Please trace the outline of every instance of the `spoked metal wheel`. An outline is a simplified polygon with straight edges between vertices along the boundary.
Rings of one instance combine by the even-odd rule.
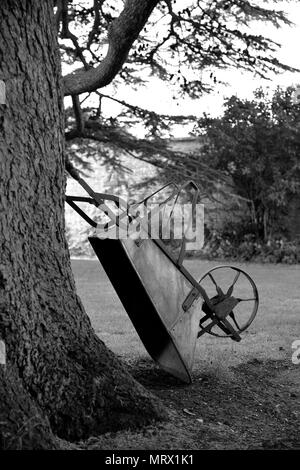
[[[205,289],[210,301],[210,306],[205,301],[202,306],[202,309],[205,314],[200,320],[198,337],[206,333],[219,337],[230,337],[234,340],[238,341],[242,340],[239,334],[247,329],[253,321],[257,313],[259,302],[258,292],[255,284],[251,277],[242,269],[228,265],[215,267],[203,275],[198,283]]]

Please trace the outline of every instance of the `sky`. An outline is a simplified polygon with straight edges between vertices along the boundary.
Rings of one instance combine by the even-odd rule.
[[[217,77],[225,81],[227,85],[217,85],[213,92],[195,100],[187,98],[174,99],[172,90],[167,83],[163,83],[157,78],[151,78],[148,83],[141,91],[135,92],[127,87],[118,87],[117,94],[112,85],[102,89],[103,93],[112,94],[117,98],[122,99],[126,96],[126,101],[131,104],[136,105],[164,114],[192,114],[200,117],[204,112],[216,117],[222,113],[224,99],[234,94],[242,98],[251,98],[254,90],[260,86],[272,90],[279,85],[285,87],[300,84],[300,73],[285,72],[274,76],[269,80],[263,80],[251,74],[234,69],[226,71],[218,71]],[[275,56],[282,62],[300,69],[300,1],[294,1],[280,4],[280,8],[287,12],[289,18],[295,26],[284,26],[279,29],[262,23],[254,24],[250,29],[256,34],[262,34],[273,39],[282,45]],[[109,100],[103,100],[102,109],[105,115],[115,117],[120,111],[120,106]],[[174,129],[174,137],[185,137],[191,129],[187,126]],[[142,129],[136,128],[134,133],[139,134]]]

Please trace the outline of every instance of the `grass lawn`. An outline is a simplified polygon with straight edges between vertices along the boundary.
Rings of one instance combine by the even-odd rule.
[[[123,432],[118,435],[99,437],[95,443],[85,444],[91,448],[133,449],[138,448],[160,449],[197,448],[294,448],[299,445],[300,397],[299,391],[300,365],[292,365],[292,341],[300,338],[300,266],[249,264],[234,264],[249,273],[259,289],[260,303],[258,315],[239,343],[206,335],[199,340],[196,349],[192,386],[182,385],[157,368],[150,359],[100,264],[97,260],[73,260],[72,265],[78,291],[96,332],[106,345],[126,362],[132,374],[141,382],[164,400],[173,417],[169,423],[143,432]],[[188,260],[185,265],[197,279],[218,263],[199,260]]]

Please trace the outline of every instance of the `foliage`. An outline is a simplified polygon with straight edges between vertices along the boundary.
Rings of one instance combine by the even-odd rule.
[[[270,7],[266,4],[244,0],[192,0],[182,3],[175,0],[126,0],[108,0],[80,1],[56,0],[55,5],[55,16],[63,64],[76,68],[75,72],[64,77],[65,94],[72,94],[72,106],[75,119],[67,119],[67,138],[94,139],[113,146],[115,155],[119,146],[124,152],[124,138],[130,127],[139,124],[143,126],[146,138],[150,143],[155,139],[155,152],[145,155],[138,139],[134,139],[132,134],[126,136],[127,142],[134,140],[138,151],[138,158],[147,158],[160,168],[173,163],[174,152],[165,149],[158,138],[170,135],[174,123],[194,122],[195,116],[160,115],[150,110],[128,103],[126,99],[117,97],[121,85],[127,84],[137,89],[141,87],[154,75],[167,82],[174,92],[174,99],[180,96],[194,98],[213,89],[216,84],[221,83],[221,70],[230,67],[253,71],[262,77],[268,77],[269,73],[292,69],[276,59],[277,43],[261,35],[251,34],[248,27],[250,22],[266,22],[277,27],[290,23],[283,11]],[[119,103],[122,107],[118,117],[106,121],[102,112],[103,99]],[[112,55],[114,60],[111,66],[111,78],[89,83],[90,77],[101,75]],[[175,162],[171,172],[176,178],[187,179],[187,174],[182,175],[182,164],[178,169]],[[98,89],[111,82],[114,77],[113,93],[100,93]],[[138,9],[141,15],[145,14],[144,20],[139,22],[132,13]],[[91,96],[93,104],[85,107],[84,101]],[[107,137],[107,127],[113,130],[113,139]],[[198,173],[206,175],[208,169],[201,167]],[[190,170],[193,176],[197,171],[194,165]]]
[[[198,97],[204,90],[210,89],[218,80],[215,70],[235,66],[248,70],[255,70],[265,78],[270,70],[278,72],[278,68],[290,69],[275,59],[273,54],[277,46],[275,42],[260,35],[250,34],[247,26],[250,21],[265,21],[277,27],[283,24],[290,24],[283,11],[244,0],[191,0],[183,6],[174,0],[151,2],[157,5],[137,39],[133,44],[124,67],[118,80],[138,86],[144,81],[141,71],[141,64],[152,73],[174,84],[183,93]],[[56,13],[60,40],[65,59],[70,63],[80,63],[87,69],[98,65],[103,60],[108,31],[120,15],[124,3],[120,0],[95,0],[92,6],[90,1],[70,2],[57,1]],[[66,46],[64,39],[70,39],[72,46]],[[133,0],[125,2],[134,6]],[[203,72],[199,81],[199,71]],[[202,75],[207,70],[207,76]]]
[[[214,168],[231,177],[234,191],[240,196],[247,200],[248,212],[256,238],[266,239],[283,233],[282,220],[287,212],[290,201],[296,195],[300,195],[300,106],[292,102],[293,88],[284,89],[278,88],[271,97],[261,89],[257,90],[253,100],[244,100],[234,96],[228,99],[225,106],[225,111],[222,117],[213,119],[207,116],[199,120],[199,128],[206,131],[206,138],[202,158]]]
[[[222,229],[217,230],[213,229],[207,229],[205,240],[205,244],[202,251],[197,255],[209,259],[226,259],[242,261],[250,261],[274,263],[278,263],[295,264],[300,263],[300,240],[290,241],[282,237],[273,238],[266,241],[258,240],[255,232],[249,223],[247,226],[247,221],[243,221],[238,224],[237,223],[224,225]]]
[[[200,160],[194,155],[190,155],[188,161],[185,154],[171,150],[162,137],[171,137],[173,125],[195,122],[196,116],[160,114],[130,102],[118,92],[125,85],[140,90],[152,75],[168,82],[175,99],[180,96],[196,98],[213,89],[221,80],[220,75],[223,68],[234,67],[254,72],[265,79],[272,72],[292,69],[276,60],[277,43],[261,35],[251,34],[249,27],[252,21],[269,23],[277,27],[289,23],[284,12],[278,9],[279,1],[272,4],[276,11],[266,3],[250,2],[246,0],[191,0],[183,5],[175,0],[126,0],[101,0],[74,2],[57,0],[55,9],[57,29],[63,64],[76,68],[75,72],[64,77],[66,95],[72,94],[72,107],[67,110],[66,128],[67,152],[73,162],[88,170],[87,162],[99,147],[100,158],[118,171],[121,167],[119,158],[122,153],[153,164],[159,169],[160,178],[179,182],[193,178],[202,188],[202,194],[207,196],[232,190],[242,197],[250,200],[249,208],[256,230],[255,237],[266,238],[276,234],[276,224],[285,211],[290,197],[299,190],[297,177],[299,169],[296,154],[299,142],[297,128],[299,106],[291,107],[290,90],[285,92],[278,90],[271,100],[260,90],[253,102],[246,102],[233,97],[227,104],[228,123],[224,125],[224,120],[211,120],[207,117],[199,123],[201,128],[205,127],[211,143],[205,146],[207,157]],[[101,75],[101,67],[111,58],[110,51],[119,51],[116,55],[118,62],[113,64],[115,71],[110,79],[97,85],[85,84],[84,76]],[[144,24],[131,25],[132,17],[127,13],[144,4],[152,5]],[[120,105],[120,113],[114,118],[106,118],[103,112],[103,100]],[[135,125],[144,127],[144,138],[137,138],[131,131]],[[114,79],[110,91],[98,90]],[[75,88],[68,85],[70,80],[75,81]],[[234,183],[233,188],[228,188],[229,179]],[[76,76],[80,86],[76,87]],[[121,46],[125,40],[125,49]]]

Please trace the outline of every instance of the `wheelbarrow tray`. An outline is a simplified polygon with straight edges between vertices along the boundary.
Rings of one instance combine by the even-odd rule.
[[[182,304],[190,293],[193,286],[180,270],[176,264],[156,245],[155,240],[146,239],[139,245],[132,239],[103,239],[93,236],[88,239],[120,299],[149,355],[165,370],[186,383],[191,383],[191,370],[193,363],[201,310],[202,298],[196,299],[187,311],[183,311]]]

